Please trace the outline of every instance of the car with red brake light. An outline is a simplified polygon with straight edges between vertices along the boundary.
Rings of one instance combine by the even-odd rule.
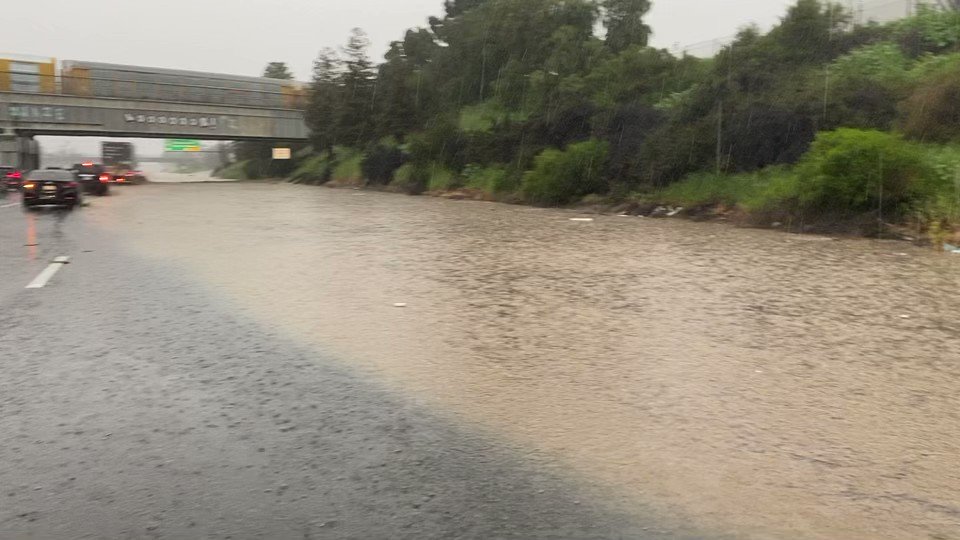
[[[22,179],[23,175],[21,171],[14,167],[6,166],[0,166],[0,178],[3,182],[2,187],[7,190],[18,190],[22,183]]]
[[[28,174],[21,187],[22,195],[22,204],[25,209],[43,205],[52,205],[65,207],[72,210],[82,204],[82,187],[73,172],[60,169],[43,169],[33,171]]]
[[[77,179],[82,186],[85,193],[97,195],[107,195],[109,192],[109,185],[112,181],[113,177],[102,164],[90,162],[83,163],[74,165],[74,169]]]

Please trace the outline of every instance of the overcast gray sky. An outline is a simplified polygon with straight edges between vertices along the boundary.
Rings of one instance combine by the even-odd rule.
[[[287,61],[300,79],[308,80],[311,63],[320,47],[342,45],[352,27],[361,27],[369,33],[374,44],[374,56],[380,59],[389,42],[402,36],[405,29],[426,24],[427,17],[442,12],[442,0],[4,0],[0,13],[4,22],[0,40],[0,51],[71,59],[257,75],[268,61]],[[676,43],[686,45],[732,34],[741,26],[754,20],[767,27],[780,17],[791,0],[655,0],[649,21],[655,32],[655,45],[669,47]]]
[[[442,0],[0,0],[3,27],[0,31],[0,51],[49,57],[250,75],[258,75],[269,61],[286,61],[299,79],[308,81],[312,62],[321,47],[343,44],[351,28],[360,26],[370,34],[374,47],[371,55],[380,60],[390,41],[400,38],[407,28],[425,25],[427,17],[442,13]],[[792,0],[655,0],[648,21],[655,33],[654,44],[660,47],[695,44],[733,34],[740,27],[752,21],[769,28],[783,13]],[[77,140],[77,147],[88,147]]]

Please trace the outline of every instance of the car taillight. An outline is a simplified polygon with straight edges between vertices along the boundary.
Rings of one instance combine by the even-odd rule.
[[[99,177],[99,181],[103,183],[109,182],[109,175],[105,174],[101,174]]]
[[[15,179],[21,179],[23,174],[19,171],[15,171],[8,174],[8,178]]]

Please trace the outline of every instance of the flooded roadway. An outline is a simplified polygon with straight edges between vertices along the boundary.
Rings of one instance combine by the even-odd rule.
[[[537,462],[575,482],[603,490],[606,505],[619,511],[651,511],[669,522],[715,536],[746,538],[862,539],[960,538],[960,336],[958,332],[960,258],[934,254],[899,243],[802,237],[709,224],[602,216],[591,222],[570,221],[576,215],[562,211],[265,183],[139,186],[85,208],[82,219],[148,261],[196,280],[266,327],[369,378],[472,431],[509,441]]]

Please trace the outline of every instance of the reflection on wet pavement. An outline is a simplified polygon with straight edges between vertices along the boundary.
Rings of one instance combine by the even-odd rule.
[[[121,234],[138,253],[171,263],[198,277],[261,320],[317,348],[337,353],[344,361],[458,420],[510,438],[577,477],[611,487],[613,504],[646,504],[711,531],[760,538],[956,538],[960,533],[960,397],[960,339],[957,332],[960,260],[894,243],[802,237],[709,224],[602,217],[591,223],[570,221],[571,214],[560,211],[274,184],[139,186],[105,201],[86,217]]]

